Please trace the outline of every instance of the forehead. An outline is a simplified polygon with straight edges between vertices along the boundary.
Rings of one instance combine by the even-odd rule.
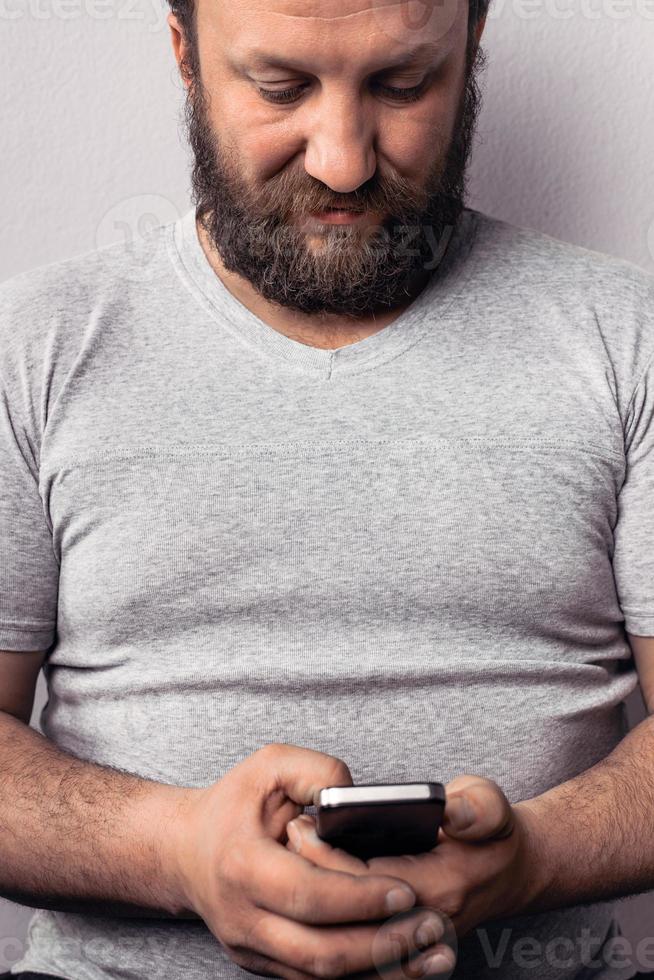
[[[261,64],[265,55],[287,60],[310,57],[319,60],[323,68],[333,64],[373,62],[377,59],[399,58],[418,49],[424,60],[444,54],[466,36],[469,0],[199,0],[198,11],[200,34],[205,27],[214,41],[236,61]]]

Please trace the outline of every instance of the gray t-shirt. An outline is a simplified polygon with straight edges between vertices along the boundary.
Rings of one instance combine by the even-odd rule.
[[[42,729],[53,742],[79,757],[179,786],[207,786],[268,741],[294,743],[344,758],[356,782],[449,780],[462,772],[495,779],[512,802],[535,796],[585,770],[610,753],[626,732],[623,700],[638,684],[625,632],[654,636],[654,278],[638,267],[466,209],[432,283],[398,319],[375,335],[337,350],[320,350],[287,338],[251,314],[214,275],[198,241],[194,211],[129,245],[114,245],[18,275],[1,286],[0,511],[0,650],[48,649]],[[33,914],[25,956],[13,966],[81,979],[238,980],[245,977],[202,922],[132,921],[40,910]],[[468,980],[633,976],[638,966],[580,970],[613,926],[614,902],[492,922],[461,940],[456,977]]]

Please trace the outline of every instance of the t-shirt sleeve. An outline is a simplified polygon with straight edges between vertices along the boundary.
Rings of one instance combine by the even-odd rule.
[[[59,568],[53,548],[52,535],[39,491],[37,434],[32,431],[20,404],[29,388],[29,380],[22,370],[15,376],[11,365],[5,363],[5,371],[0,368],[0,650],[13,651],[49,650],[55,639]]]
[[[625,631],[640,636],[654,636],[654,359],[652,357],[630,400],[625,421],[625,447],[627,463],[625,479],[618,498],[618,517],[614,538],[615,546],[613,564],[618,597],[625,621]]]

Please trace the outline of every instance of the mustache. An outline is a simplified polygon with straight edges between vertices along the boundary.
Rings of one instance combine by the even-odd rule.
[[[376,173],[371,179],[348,196],[331,194],[324,184],[309,175],[287,169],[269,180],[263,190],[248,188],[245,192],[248,213],[264,219],[277,217],[286,220],[296,213],[323,212],[334,209],[358,213],[370,212],[393,213],[412,213],[426,206],[428,198],[427,189],[416,186],[398,175],[392,174],[383,175]]]
[[[425,185],[419,186],[394,171],[378,169],[371,178],[350,194],[336,193],[322,182],[296,166],[284,169],[261,184],[242,179],[240,164],[231,146],[219,144],[218,134],[209,125],[204,88],[196,85],[187,95],[186,108],[187,128],[195,157],[194,182],[200,189],[219,186],[232,193],[234,210],[248,216],[248,220],[277,223],[288,222],[293,215],[327,211],[334,209],[354,212],[386,213],[411,220],[428,205],[431,191],[441,178],[445,160],[438,162]],[[438,130],[433,138],[440,142],[443,134]]]

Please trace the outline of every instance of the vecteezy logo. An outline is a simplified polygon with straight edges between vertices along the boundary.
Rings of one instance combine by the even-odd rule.
[[[402,0],[398,3],[389,3],[389,0],[373,0],[372,6],[378,31],[391,39],[408,45],[418,42],[442,43],[461,16],[467,17],[468,0]]]
[[[125,274],[129,280],[140,282],[149,280],[156,275],[157,264],[156,258],[165,247],[165,241],[158,231],[160,227],[176,221],[180,216],[178,208],[165,196],[153,194],[142,194],[123,199],[110,207],[103,216],[96,229],[95,244],[98,249],[119,243],[127,246],[131,254],[131,261]]]

